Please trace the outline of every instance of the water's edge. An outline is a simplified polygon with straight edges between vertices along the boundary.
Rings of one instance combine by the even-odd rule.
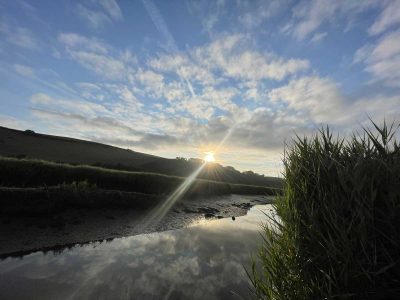
[[[90,244],[94,242],[109,241],[115,238],[132,236],[147,233],[171,230],[198,225],[219,218],[243,217],[252,206],[259,204],[268,204],[273,202],[274,197],[264,196],[256,196],[231,195],[218,197],[205,198],[193,200],[182,200],[174,206],[161,222],[148,224],[145,218],[152,212],[144,210],[125,210],[119,209],[95,210],[91,209],[69,210],[57,215],[46,218],[11,218],[7,216],[0,216],[0,234],[2,238],[0,242],[0,260],[9,257],[22,257],[31,253],[41,251],[45,253],[49,251],[57,252],[72,248],[76,245]]]

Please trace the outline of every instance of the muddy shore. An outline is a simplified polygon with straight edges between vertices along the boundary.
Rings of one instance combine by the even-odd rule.
[[[185,199],[181,200],[173,206],[161,221],[155,222],[147,222],[152,210],[116,209],[69,209],[57,214],[45,217],[10,217],[6,215],[0,215],[0,259],[8,257],[18,257],[39,251],[55,251],[60,248],[97,241],[102,241],[116,238],[176,229],[193,226],[218,218],[230,218],[245,215],[250,208],[255,205],[272,203],[275,197],[269,196],[226,195],[194,199]]]

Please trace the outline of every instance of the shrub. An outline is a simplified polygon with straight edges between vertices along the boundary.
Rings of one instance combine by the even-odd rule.
[[[280,220],[275,219],[270,227],[264,226],[265,235],[258,254],[258,259],[252,259],[252,269],[248,273],[252,283],[252,298],[260,299],[400,299],[400,157],[399,144],[394,140],[393,124],[389,129],[385,122],[381,129],[373,123],[379,135],[374,135],[370,129],[364,129],[364,136],[354,135],[349,139],[333,138],[329,128],[322,129],[319,135],[311,138],[298,138],[289,149],[284,159],[286,186],[283,197],[278,197],[275,208]],[[262,273],[258,269],[255,261],[261,261],[263,268]]]
[[[28,129],[24,131],[24,134],[27,135],[36,135],[36,133],[32,130],[31,130]]]

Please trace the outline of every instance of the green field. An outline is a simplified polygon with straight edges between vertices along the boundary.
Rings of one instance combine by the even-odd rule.
[[[68,207],[103,207],[112,206],[144,208],[164,199],[174,192],[187,178],[152,173],[120,171],[88,166],[73,166],[66,164],[58,164],[39,160],[10,158],[0,157],[0,191],[1,199],[0,212],[23,212],[36,211],[45,212],[47,204],[52,210]],[[279,190],[257,186],[234,184],[197,179],[193,181],[183,196],[188,197],[193,197],[234,194],[258,194],[273,195]],[[29,202],[34,202],[38,204],[37,209],[33,209]]]

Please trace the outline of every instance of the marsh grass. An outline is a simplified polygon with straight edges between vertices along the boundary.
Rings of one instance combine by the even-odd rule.
[[[84,183],[88,185],[94,185],[101,189],[126,191],[130,191],[158,195],[163,194],[167,195],[174,191],[178,186],[184,182],[185,178],[181,177],[152,173],[113,170],[89,166],[73,166],[66,164],[53,163],[41,160],[29,159],[20,159],[0,157],[0,185],[4,186],[19,187],[29,187],[56,186],[62,184]],[[251,185],[233,184],[199,179],[194,181],[193,185],[189,192],[193,195],[212,195],[236,193],[241,194],[266,194],[270,195],[275,194],[276,189]]]
[[[365,127],[362,135],[353,134],[349,139],[334,137],[328,127],[312,138],[297,138],[292,146],[287,148],[284,159],[286,185],[283,196],[279,197],[274,205],[279,219],[271,219],[272,225],[264,227],[263,240],[259,247],[258,255],[252,258],[252,268],[247,271],[252,284],[251,297],[257,299],[400,299],[400,154],[399,145],[394,138],[393,124],[389,127],[385,122],[381,129],[373,122],[377,135]],[[257,267],[257,263],[261,263],[262,271]]]
[[[56,212],[62,211],[67,208],[125,208],[146,209],[155,205],[163,199],[159,196],[133,192],[128,192],[108,190],[103,190],[80,183],[73,185],[68,185],[64,184],[59,186],[36,188],[10,188],[0,187],[0,213],[16,216],[38,216],[52,214]]]
[[[40,212],[45,210],[47,202],[52,204],[55,209],[76,206],[102,207],[113,206],[144,208],[155,201],[152,197],[146,197],[152,195],[161,201],[166,198],[185,181],[185,178],[152,173],[120,171],[88,166],[75,166],[53,163],[39,160],[8,158],[0,157],[0,212]],[[197,197],[217,195],[238,194],[274,194],[275,190],[271,188],[227,183],[204,180],[194,180],[187,190],[185,197]]]

